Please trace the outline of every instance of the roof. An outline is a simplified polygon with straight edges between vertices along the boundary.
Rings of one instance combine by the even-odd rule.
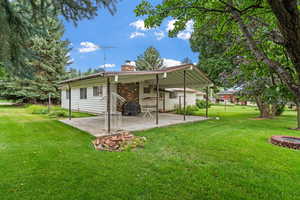
[[[199,91],[198,92],[197,90],[196,95],[206,95],[206,93]]]
[[[217,93],[217,95],[232,95],[238,92],[237,90],[228,90],[226,91],[222,91]]]
[[[59,82],[62,85],[72,84],[76,82],[80,82],[84,80],[96,80],[94,79],[105,81],[105,79],[103,78],[114,77],[117,82],[124,83],[129,82],[149,80],[155,80],[157,74],[161,77],[167,76],[164,78],[160,78],[159,84],[165,88],[178,87],[183,87],[183,71],[186,71],[187,85],[190,84],[190,87],[195,87],[192,85],[199,85],[211,85],[212,83],[206,75],[202,71],[192,64],[185,64],[151,71],[130,71],[108,72],[102,72],[80,77],[70,79]]]

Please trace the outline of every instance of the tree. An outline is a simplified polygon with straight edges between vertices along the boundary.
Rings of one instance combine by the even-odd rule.
[[[67,66],[69,58],[68,55],[69,47],[68,49],[69,42],[61,40],[64,30],[62,25],[57,18],[52,18],[47,20],[47,36],[39,37],[41,36],[34,36],[28,39],[27,48],[33,52],[33,56],[25,59],[24,65],[22,69],[18,68],[6,68],[7,74],[0,84],[0,96],[4,97],[8,99],[20,100],[24,102],[43,102],[47,100],[50,93],[53,102],[58,102],[60,95],[58,81],[61,80],[65,73],[65,66]],[[41,26],[38,22],[35,26]]]
[[[116,8],[115,7],[117,0],[86,0],[82,1],[74,0],[38,0],[40,1],[32,0],[28,1],[20,0],[1,0],[0,5],[0,61],[7,66],[14,67],[24,65],[24,59],[32,56],[32,52],[27,50],[28,38],[34,35],[38,35],[42,37],[47,35],[46,29],[47,21],[49,18],[61,15],[67,20],[71,21],[75,24],[82,19],[89,19],[97,15],[97,9],[103,7],[109,9],[110,13],[115,13]],[[40,21],[44,26],[35,27],[33,24]]]
[[[145,0],[136,8],[137,15],[148,15],[145,21],[146,27],[150,27],[159,26],[162,22],[162,20],[170,16],[176,19],[175,29],[168,34],[175,37],[179,30],[185,29],[185,25],[189,20],[193,20],[196,28],[201,29],[206,24],[216,23],[216,32],[230,31],[233,34],[237,34],[242,40],[246,41],[247,46],[251,53],[259,62],[264,63],[263,66],[274,72],[286,86],[293,96],[293,100],[297,104],[298,122],[298,128],[300,131],[300,44],[299,36],[300,34],[300,20],[297,0],[284,1],[270,0],[265,1],[261,0],[251,0],[240,1],[230,0],[206,1],[184,0],[171,0],[163,2],[155,7]],[[287,62],[282,62],[272,55],[281,48],[281,55],[286,55]],[[268,44],[279,47],[274,49],[268,48]]]
[[[155,48],[151,46],[146,49],[146,50],[143,54],[137,57],[136,64],[136,69],[139,70],[156,70],[161,68],[162,66],[163,68],[163,58],[162,60],[159,53]]]
[[[234,36],[228,33],[222,37],[224,38],[221,42],[210,37],[214,25],[206,26],[206,30],[195,30],[190,40],[192,50],[195,52],[200,52],[199,57],[200,62],[198,66],[200,69],[204,71],[215,84],[215,86],[230,88],[234,87],[239,88],[239,94],[242,98],[256,102],[260,113],[260,117],[267,118],[280,115],[288,99],[287,96],[287,92],[280,81],[275,74],[270,72],[269,68],[257,66],[261,64],[255,60],[251,55],[248,49],[245,48],[245,42],[241,42],[231,45],[234,40]]]
[[[180,62],[183,64],[192,64],[193,63],[191,59],[187,57],[186,57]]]

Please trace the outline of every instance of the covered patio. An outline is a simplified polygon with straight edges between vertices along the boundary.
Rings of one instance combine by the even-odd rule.
[[[209,119],[208,118],[199,116],[186,116],[186,120],[183,120],[182,115],[173,114],[167,113],[159,113],[159,124],[153,123],[153,121],[143,117],[141,115],[137,116],[123,116],[122,125],[122,130],[131,131],[137,131],[146,130],[158,127],[162,127],[179,124],[186,123],[197,122]],[[84,131],[88,132],[96,137],[107,135],[107,131],[104,129],[105,125],[105,119],[104,115],[100,116],[83,118],[75,118],[71,120],[66,119],[64,120],[59,120],[62,122],[69,125]]]
[[[132,71],[110,72],[103,72],[83,77],[61,81],[62,87],[69,91],[69,104],[69,120],[62,120],[62,122],[91,133],[96,136],[106,134],[113,134],[118,129],[130,131],[144,130],[157,127],[161,127],[176,124],[199,121],[207,119],[208,108],[206,111],[206,117],[194,116],[186,116],[186,87],[197,89],[198,88],[206,88],[206,101],[208,106],[208,91],[212,83],[202,71],[192,64],[187,64],[165,68],[159,70],[147,71]],[[116,100],[113,98],[115,94],[112,88],[117,84],[136,83],[139,82],[147,82],[151,84],[155,91],[155,101],[153,113],[150,118],[139,116],[121,116],[119,121],[121,121],[122,125],[113,125],[115,119],[116,121]],[[101,83],[106,85],[106,91],[105,102],[106,112],[102,115],[95,117],[75,119],[71,119],[72,105],[71,96],[72,98],[71,88],[80,86],[80,85],[90,83]],[[183,110],[183,115],[178,115],[166,113],[164,107],[160,111],[159,107],[160,91],[162,91],[166,88],[175,88],[173,87],[183,88],[183,100],[182,104]]]

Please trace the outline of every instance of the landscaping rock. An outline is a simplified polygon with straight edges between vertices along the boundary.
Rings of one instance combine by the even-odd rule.
[[[108,136],[104,136],[96,138],[93,142],[95,149],[99,150],[108,151],[121,151],[130,150],[137,147],[143,147],[146,139],[145,137],[141,137],[135,136],[126,131],[122,131],[112,135]]]

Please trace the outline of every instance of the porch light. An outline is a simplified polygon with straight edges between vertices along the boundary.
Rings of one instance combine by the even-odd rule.
[[[118,82],[118,75],[115,75],[114,80],[116,82]]]
[[[165,71],[163,74],[163,78],[166,79],[167,77],[167,73]]]

